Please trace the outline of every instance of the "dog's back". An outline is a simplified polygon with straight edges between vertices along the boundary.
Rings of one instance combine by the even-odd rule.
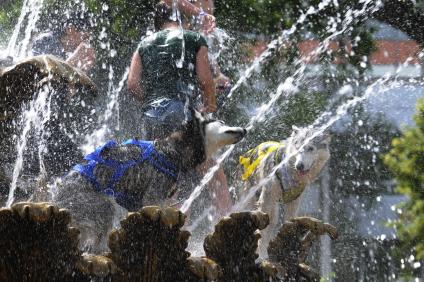
[[[60,207],[70,210],[75,223],[81,230],[82,237],[80,241],[89,246],[97,246],[91,251],[98,252],[106,249],[106,236],[114,224],[114,219],[118,214],[122,214],[122,206],[131,211],[139,210],[143,205],[159,205],[166,197],[169,188],[173,182],[173,178],[162,173],[146,162],[134,162],[141,156],[141,150],[135,145],[119,145],[102,150],[100,157],[104,160],[110,160],[124,166],[132,162],[136,163],[129,167],[117,178],[116,167],[112,167],[102,163],[95,164],[92,176],[96,180],[90,179],[90,175],[84,175],[84,164],[80,165],[81,169],[77,169],[68,174],[57,186],[54,200]],[[109,186],[116,177],[113,187]],[[114,191],[106,191],[111,188]]]

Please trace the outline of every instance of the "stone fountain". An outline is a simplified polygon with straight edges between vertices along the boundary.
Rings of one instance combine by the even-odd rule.
[[[327,233],[334,239],[338,234],[333,226],[312,218],[296,218],[284,224],[275,240],[269,245],[270,261],[257,262],[256,248],[260,237],[258,230],[266,227],[268,223],[268,216],[260,211],[234,213],[222,219],[215,227],[214,233],[209,235],[204,241],[205,257],[192,257],[186,250],[190,233],[182,229],[186,217],[179,211],[173,208],[145,207],[137,212],[130,213],[121,223],[121,228],[113,231],[109,237],[110,252],[100,255],[82,254],[78,247],[78,230],[70,226],[71,216],[68,211],[56,207],[48,203],[31,203],[27,202],[0,209],[0,281],[87,281],[103,279],[114,281],[319,281],[319,275],[304,263],[313,239]]]
[[[44,116],[42,120],[29,125],[29,132],[26,138],[28,145],[34,146],[42,135],[46,147],[44,156],[45,162],[45,169],[48,173],[47,178],[56,175],[62,175],[82,157],[78,147],[80,141],[97,121],[94,109],[94,100],[97,94],[96,86],[86,74],[53,56],[45,55],[30,58],[14,63],[12,59],[0,60],[0,206],[4,205],[11,181],[10,167],[16,160],[16,147],[22,141],[13,136],[19,135],[26,123],[23,119],[23,113],[31,110],[31,103],[40,96],[41,91],[48,91],[46,106],[31,116]],[[32,169],[31,174],[36,175],[40,173],[39,165],[40,161],[38,155],[34,153],[35,149],[31,147],[24,164]],[[32,133],[37,126],[43,128],[37,133]],[[51,115],[45,114],[46,108],[50,109]],[[4,172],[7,164],[9,168],[9,173]]]

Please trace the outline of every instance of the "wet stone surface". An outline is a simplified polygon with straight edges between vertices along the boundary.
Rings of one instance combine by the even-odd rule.
[[[0,281],[50,281],[53,276],[57,280],[66,280],[70,279],[75,271],[74,267],[80,255],[78,248],[78,239],[79,231],[68,226],[71,220],[68,212],[52,206],[47,203],[23,203],[14,205],[11,209],[0,208]]]
[[[48,175],[60,175],[65,172],[81,158],[78,147],[84,139],[85,135],[93,130],[97,120],[94,109],[97,92],[95,85],[88,76],[64,62],[53,56],[44,55],[27,59],[7,67],[0,67],[0,161],[9,164],[14,164],[16,157],[16,144],[18,140],[17,132],[23,132],[23,128],[29,121],[23,119],[23,113],[31,108],[38,113],[30,115],[33,120],[29,131],[26,137],[28,149],[24,157],[26,161],[24,169],[33,176],[39,174],[38,155],[31,153],[38,150],[36,146],[41,142],[47,143],[47,152],[55,152],[55,154],[45,154],[45,164]],[[38,127],[43,127],[42,132],[38,132]],[[44,141],[39,141],[39,136],[43,136]],[[4,165],[0,163],[0,169],[5,169]]]
[[[83,93],[86,97],[96,95],[96,88],[94,84],[88,76],[64,62],[53,56],[46,55],[35,57],[18,62],[14,65],[6,67],[0,67],[0,108],[4,110],[0,114],[0,122],[14,117],[16,113],[24,102],[32,98],[34,94],[43,84],[50,83],[54,89],[66,87],[67,88],[68,96],[72,96]]]
[[[260,235],[257,231],[265,228],[269,223],[269,217],[264,213],[258,211],[256,212],[247,212],[233,213],[228,217],[224,217],[215,227],[215,232],[207,236],[204,242],[205,255],[217,262],[222,268],[224,279],[221,281],[269,281],[268,275],[273,273],[273,266],[269,264],[265,263],[259,265],[255,262],[258,257],[256,252]]]
[[[336,239],[338,235],[337,230],[334,226],[311,217],[297,217],[299,218],[294,218],[284,223],[276,237],[270,243],[268,248],[269,260],[273,262],[277,266],[279,274],[277,275],[284,281],[320,281],[320,277],[317,271],[314,270],[305,264],[306,259],[314,240],[320,236],[328,234],[332,239]]]
[[[311,243],[317,236],[328,234],[333,238],[337,238],[337,230],[332,226],[312,218],[297,218],[285,223],[269,247],[270,261],[257,262],[257,246],[260,236],[258,231],[266,227],[269,220],[267,215],[261,212],[245,212],[235,213],[223,218],[215,227],[215,231],[206,238],[204,244],[206,257],[192,257],[186,250],[190,233],[181,229],[185,222],[185,216],[174,208],[146,207],[137,212],[130,213],[121,223],[121,228],[112,232],[109,238],[110,252],[102,255],[83,254],[78,249],[79,230],[70,226],[72,218],[68,212],[46,203],[18,203],[9,208],[0,209],[0,281],[319,281],[320,277],[315,271],[305,264],[305,259]]]
[[[158,207],[145,207],[138,212],[130,213],[127,218],[121,222],[121,229],[114,231],[109,238],[110,256],[112,259],[122,271],[119,275],[113,276],[116,281],[199,281],[199,278],[204,278],[212,269],[217,268],[213,262],[198,260],[199,261],[188,260],[190,254],[186,250],[190,233],[186,231],[181,231],[180,228],[184,225],[185,217],[181,212],[172,208],[162,209]],[[193,270],[203,277],[199,277],[190,270]],[[208,263],[213,264],[209,269]]]

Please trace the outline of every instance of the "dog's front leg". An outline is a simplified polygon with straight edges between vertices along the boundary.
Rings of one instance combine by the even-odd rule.
[[[107,196],[95,191],[91,184],[79,175],[74,174],[66,177],[62,184],[58,184],[57,191],[53,198],[54,202],[61,208],[69,209],[72,219],[72,224],[80,230],[80,248],[98,254],[107,250],[107,236],[108,232],[112,227],[113,218],[115,210],[111,201]]]
[[[288,203],[286,203],[284,204],[283,213],[283,222],[287,221],[297,216],[297,214],[301,201],[303,194],[303,192],[298,198]]]
[[[267,258],[268,256],[267,249],[270,241],[275,235],[276,228],[278,224],[278,217],[280,210],[278,203],[279,195],[277,187],[275,181],[271,181],[271,184],[263,187],[258,203],[258,209],[263,212],[268,214],[270,222],[267,228],[261,231],[261,239],[258,246],[259,252],[259,256],[262,258]]]

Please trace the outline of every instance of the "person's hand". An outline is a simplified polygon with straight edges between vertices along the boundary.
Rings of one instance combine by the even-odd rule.
[[[67,61],[67,62],[73,66],[78,68],[85,72],[86,72],[90,71],[93,67],[95,63],[96,59],[96,54],[94,48],[89,45],[85,43],[81,43]]]
[[[201,18],[201,22],[202,30],[205,34],[209,34],[210,33],[215,29],[216,25],[216,20],[214,16],[206,13],[202,12],[200,16]]]
[[[219,96],[227,94],[231,88],[232,87],[231,82],[231,81],[228,77],[221,73],[214,79],[214,80],[216,88],[216,92],[217,96]]]

